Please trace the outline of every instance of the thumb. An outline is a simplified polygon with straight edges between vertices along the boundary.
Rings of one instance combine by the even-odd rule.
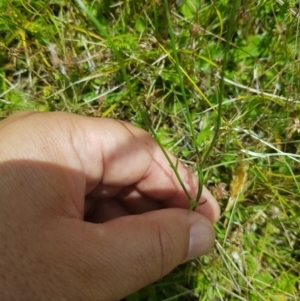
[[[151,212],[140,215],[120,217],[103,224],[88,224],[92,228],[84,232],[89,238],[77,236],[79,246],[85,241],[85,248],[76,248],[80,252],[85,252],[85,254],[76,254],[81,258],[85,258],[85,267],[80,263],[80,269],[89,269],[83,275],[92,275],[91,279],[84,279],[84,283],[89,283],[88,291],[101,300],[118,300],[159,279],[168,273],[178,265],[194,257],[204,254],[213,246],[215,235],[212,224],[201,214],[183,209],[165,209]]]

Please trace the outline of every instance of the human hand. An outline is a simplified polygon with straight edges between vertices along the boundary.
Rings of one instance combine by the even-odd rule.
[[[0,209],[0,300],[117,300],[164,276],[180,263],[206,252],[214,245],[214,232],[212,224],[219,218],[219,206],[205,187],[200,201],[208,200],[195,211],[188,213],[186,197],[166,159],[154,139],[144,131],[121,121],[83,117],[65,113],[38,113],[27,112],[16,114],[0,123],[0,188],[1,194]],[[178,171],[190,194],[195,197],[197,191],[197,180],[190,170],[178,163]]]

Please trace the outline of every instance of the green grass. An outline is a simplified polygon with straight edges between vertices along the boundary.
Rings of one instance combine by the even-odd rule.
[[[211,253],[178,268],[165,278],[127,298],[129,300],[296,300],[299,296],[300,246],[299,242],[300,160],[300,80],[299,1],[214,1],[184,0],[179,7],[169,1],[170,24],[167,20],[166,1],[83,1],[99,24],[95,23],[75,1],[10,1],[0,2],[0,117],[4,118],[17,111],[27,109],[42,111],[67,111],[90,116],[119,118],[150,130],[145,118],[146,113],[152,130],[161,144],[194,169],[220,202],[222,217],[216,226],[217,236],[216,247]],[[216,142],[208,153],[217,127],[219,115],[221,124]],[[220,98],[222,102],[222,114],[218,115]],[[233,15],[233,5],[237,5],[237,12]],[[204,152],[209,154],[203,163]]]

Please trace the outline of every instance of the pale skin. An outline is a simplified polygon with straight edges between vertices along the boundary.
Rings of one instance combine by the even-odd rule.
[[[214,234],[213,223],[219,219],[219,206],[205,187],[200,202],[207,201],[193,212],[188,212],[187,198],[161,150],[153,138],[144,131],[124,122],[107,119],[83,117],[65,113],[39,113],[26,112],[16,114],[0,122],[0,207],[0,300],[118,300],[159,279],[183,262],[208,252],[214,244]],[[178,170],[191,196],[197,196],[197,179],[190,170],[179,163]],[[177,159],[170,155],[175,165]]]

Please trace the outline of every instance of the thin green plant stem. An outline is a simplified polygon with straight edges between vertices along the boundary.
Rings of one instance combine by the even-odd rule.
[[[225,76],[225,72],[227,65],[228,54],[230,49],[231,40],[234,28],[234,22],[237,9],[239,5],[239,0],[235,0],[233,5],[233,9],[231,11],[229,24],[226,39],[222,68],[221,69],[221,74],[220,79],[219,90],[217,89],[218,106],[217,111],[217,118],[216,125],[213,138],[208,148],[204,154],[201,163],[201,171],[204,167],[204,165],[208,157],[211,152],[217,141],[221,124],[222,109],[222,105],[224,97],[224,90],[225,82],[224,78]]]
[[[214,135],[210,144],[208,148],[205,152],[202,158],[201,157],[196,140],[196,135],[193,124],[192,119],[189,108],[189,105],[186,94],[183,81],[183,77],[181,71],[176,47],[174,34],[172,26],[168,2],[167,0],[164,0],[165,7],[169,30],[171,42],[172,49],[175,62],[176,70],[178,75],[183,98],[186,111],[186,118],[190,129],[193,142],[195,146],[195,149],[197,160],[202,163],[197,164],[198,182],[198,189],[196,199],[192,203],[190,199],[191,206],[190,210],[195,210],[199,203],[202,194],[203,188],[204,177],[203,172],[204,167],[208,157],[211,152],[217,141],[221,124],[222,106],[224,95],[224,83],[225,85],[224,77],[227,64],[227,59],[230,48],[232,33],[233,35],[235,15],[238,7],[239,1],[234,1],[233,8],[231,11],[229,24],[227,34],[222,67],[221,72],[221,76],[219,90],[217,90],[218,105],[217,114],[217,118]]]
[[[183,97],[186,115],[186,119],[189,126],[191,132],[192,140],[195,146],[196,157],[199,159],[200,155],[199,149],[196,140],[196,135],[189,107],[189,105],[184,85],[182,72],[180,68],[180,65],[177,52],[175,40],[171,19],[169,7],[168,0],[164,0],[164,2],[169,31],[172,49],[173,54],[175,62],[175,65],[179,80],[181,91]],[[199,205],[199,201],[202,193],[203,185],[203,177],[201,172],[197,164],[198,180],[198,190],[196,200],[192,201],[189,197],[190,210],[194,210]]]
[[[217,142],[221,125],[222,117],[222,105],[224,98],[224,93],[225,79],[224,81],[226,66],[227,68],[227,63],[228,55],[230,48],[232,36],[234,29],[234,22],[237,9],[239,5],[239,0],[233,2],[233,7],[231,11],[229,24],[228,29],[226,36],[225,48],[224,51],[223,62],[221,70],[221,76],[219,85],[219,89],[216,90],[218,100],[217,115],[217,119],[213,138],[208,148],[205,152],[202,158],[201,163],[199,168],[201,177],[204,181],[203,170],[206,162],[210,154]],[[202,193],[203,185],[198,191],[196,201],[198,203]]]
[[[155,131],[151,125],[150,121],[146,112],[145,109],[141,108],[141,111],[143,120],[146,124],[147,128],[148,128],[160,147],[167,160],[174,172],[182,188],[189,200],[192,200],[192,198],[189,193],[184,184],[179,174],[177,169],[178,165],[178,158],[176,164],[176,165],[173,163],[169,156],[167,152],[161,143]]]

